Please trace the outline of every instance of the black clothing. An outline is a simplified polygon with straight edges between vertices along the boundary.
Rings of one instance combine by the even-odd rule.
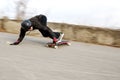
[[[50,37],[52,39],[57,38],[61,35],[60,34],[59,32],[53,32],[47,25],[47,17],[44,15],[38,15],[29,19],[31,21],[31,25],[33,28],[33,30],[38,29],[44,37]],[[25,30],[22,28],[21,27],[19,37],[17,41],[15,41],[19,43],[18,44],[22,41],[25,36],[25,35],[28,30]]]

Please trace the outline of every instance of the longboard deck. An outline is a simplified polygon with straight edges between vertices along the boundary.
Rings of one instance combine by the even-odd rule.
[[[55,44],[56,43],[50,43],[52,42],[48,43],[47,44],[46,46],[48,47],[57,49],[60,45],[61,46],[67,45],[70,46],[72,44],[68,41],[63,41],[59,42]]]

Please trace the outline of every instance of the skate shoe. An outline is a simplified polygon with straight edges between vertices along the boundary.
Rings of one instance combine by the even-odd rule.
[[[63,32],[60,32],[60,36],[58,38],[57,43],[61,42],[63,38],[64,34]]]

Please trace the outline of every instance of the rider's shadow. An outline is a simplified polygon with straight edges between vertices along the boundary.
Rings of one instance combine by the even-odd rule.
[[[23,38],[25,39],[20,43],[25,44],[37,45],[41,46],[39,45],[44,46],[46,45],[46,43],[53,41],[52,40],[48,38],[36,37],[38,38],[34,37],[25,37],[27,38]]]

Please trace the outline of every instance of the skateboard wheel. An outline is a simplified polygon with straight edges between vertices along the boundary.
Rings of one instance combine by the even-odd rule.
[[[67,43],[68,46],[72,45],[70,44],[72,43]]]
[[[49,47],[48,43],[47,45],[44,46]]]
[[[57,47],[59,46],[54,46],[55,49],[59,48]]]

